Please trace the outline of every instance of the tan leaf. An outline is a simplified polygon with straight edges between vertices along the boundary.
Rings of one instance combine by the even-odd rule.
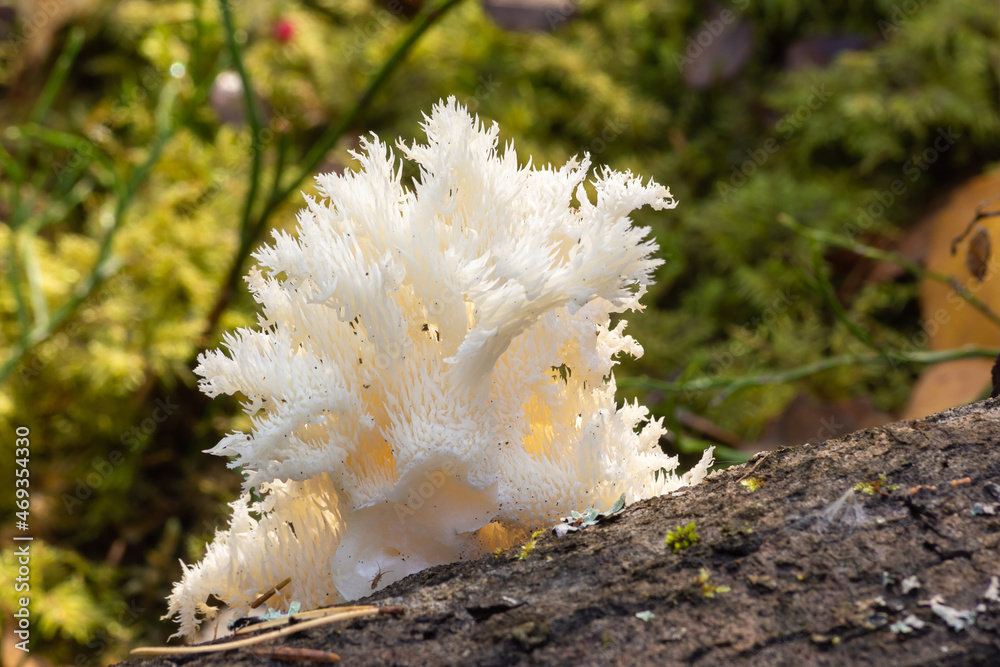
[[[1000,229],[1000,216],[981,216],[977,223],[986,233],[985,242],[976,238],[981,236],[978,231],[968,240],[965,236],[982,210],[983,203],[1000,195],[1000,169],[971,179],[951,192],[944,205],[932,212],[920,224],[928,224],[929,237],[925,268],[953,277],[956,283],[981,300],[995,312],[1000,312],[1000,281],[989,250],[989,230]],[[913,347],[942,350],[970,345],[1000,347],[1000,328],[961,297],[954,287],[925,278],[920,282],[921,328],[912,341]],[[914,388],[903,417],[915,418],[974,400],[989,386],[991,360],[968,359],[949,362],[926,368]]]

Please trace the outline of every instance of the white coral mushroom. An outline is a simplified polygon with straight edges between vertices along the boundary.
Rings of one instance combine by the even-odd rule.
[[[662,421],[646,421],[647,410],[637,405],[615,406],[614,358],[620,351],[639,356],[643,349],[624,332],[624,319],[611,328],[609,315],[635,309],[660,260],[650,258],[657,247],[627,216],[637,207],[673,208],[676,204],[666,187],[605,168],[593,182],[598,197],[592,202],[582,184],[590,166],[588,156],[555,169],[520,167],[511,144],[498,154],[498,126],[486,127],[450,98],[424,119],[427,144],[396,145],[420,169],[412,190],[405,189],[393,152],[376,137],[361,140],[360,171],[316,178],[324,202],[308,197],[295,236],[275,231],[273,245],[259,249],[247,281],[262,309],[258,329],[243,329],[224,339],[229,353],[205,352],[197,369],[207,395],[242,393],[253,432],[229,434],[209,452],[231,459],[246,474],[243,497],[234,503],[230,530],[217,534],[202,563],[186,569],[169,600],[169,614],[179,620],[181,634],[192,636],[210,593],[242,611],[263,590],[290,576],[287,598],[311,607],[354,599],[421,569],[516,543],[528,530],[585,507],[610,508],[623,492],[630,503],[701,480],[711,463],[711,451],[686,476],[653,473],[676,470],[677,460],[659,450]],[[248,507],[252,488],[258,488],[264,502]]]

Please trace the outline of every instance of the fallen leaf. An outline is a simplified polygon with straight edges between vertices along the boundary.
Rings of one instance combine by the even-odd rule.
[[[990,236],[988,230],[981,226],[973,235],[969,242],[969,246],[966,252],[966,266],[971,274],[980,282],[984,279],[989,265],[991,246]]]
[[[982,205],[1000,195],[1000,169],[974,178],[951,191],[944,204],[925,219],[929,230],[926,268],[955,278],[956,283],[981,300],[995,312],[1000,312],[1000,279],[993,259],[980,250],[971,250],[974,258],[985,257],[985,265],[979,278],[967,263],[973,239],[963,239],[963,235],[982,210]],[[925,278],[920,282],[921,330],[912,341],[914,349],[946,350],[969,345],[1000,347],[1000,328],[961,297],[953,287]],[[908,419],[918,418],[944,409],[976,400],[990,384],[991,359],[964,359],[946,362],[926,368],[915,385],[902,417]],[[1000,230],[1000,216],[984,216],[977,223],[989,232]]]
[[[893,420],[890,414],[878,411],[868,398],[859,398],[838,402],[822,402],[801,393],[790,401],[782,413],[766,423],[759,440],[741,447],[742,451],[760,451],[788,445],[810,442],[817,443],[862,429],[881,426]]]
[[[989,381],[990,371],[993,362],[988,359],[958,359],[928,366],[921,374],[914,385],[902,415],[903,419],[916,419],[952,406],[969,402],[978,398]]]

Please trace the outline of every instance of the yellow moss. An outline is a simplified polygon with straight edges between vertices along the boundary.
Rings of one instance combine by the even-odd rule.
[[[854,486],[854,490],[870,495],[874,495],[878,493],[889,491],[894,491],[900,487],[897,485],[891,485],[885,484],[886,480],[886,476],[884,472],[879,474],[877,479],[860,482]]]
[[[693,521],[684,526],[678,526],[676,529],[668,531],[665,541],[668,546],[672,547],[675,553],[688,548],[696,544],[700,541],[700,537],[696,531],[696,525]]]
[[[536,546],[536,538],[542,535],[546,530],[537,530],[532,533],[531,537],[522,547],[521,551],[517,557],[520,560],[524,560],[529,556]]]
[[[700,573],[694,581],[700,586],[703,597],[710,598],[714,598],[716,593],[720,594],[729,592],[731,589],[729,586],[712,584],[709,580],[710,578],[709,574],[705,568],[701,568]]]

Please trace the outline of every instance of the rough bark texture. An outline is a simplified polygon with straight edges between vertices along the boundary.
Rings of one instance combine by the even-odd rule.
[[[308,631],[284,640],[284,646],[320,648],[339,653],[346,664],[385,665],[639,664],[758,665],[1000,665],[1000,592],[990,591],[991,579],[1000,576],[1000,400],[990,400],[916,421],[899,422],[820,444],[783,448],[714,474],[699,487],[634,504],[614,519],[559,538],[547,531],[522,561],[522,548],[472,561],[433,568],[396,583],[365,602],[405,606],[405,615],[375,617]],[[269,661],[242,651],[147,661],[146,665],[262,665]],[[694,521],[700,542],[676,552],[664,542],[668,531]]]

